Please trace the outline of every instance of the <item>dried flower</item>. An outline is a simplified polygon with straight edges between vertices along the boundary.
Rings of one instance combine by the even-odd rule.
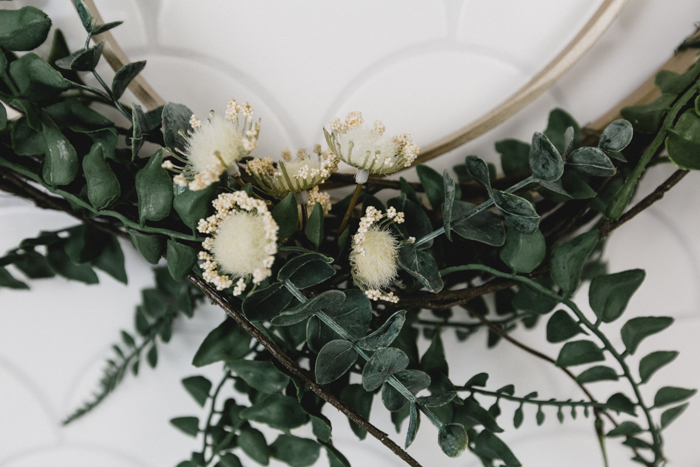
[[[394,207],[388,209],[386,216],[370,205],[366,211],[365,215],[361,220],[357,233],[353,237],[352,250],[350,254],[351,271],[355,283],[371,300],[382,300],[394,303],[398,302],[398,298],[391,292],[385,293],[384,289],[394,284],[398,273],[398,264],[399,240],[385,227],[389,222],[401,223],[405,220],[402,212],[397,213]]]
[[[200,190],[219,180],[220,175],[227,171],[233,175],[238,174],[237,161],[246,156],[256,147],[259,130],[259,124],[252,121],[253,108],[246,102],[240,106],[234,99],[228,102],[225,118],[218,116],[212,110],[207,121],[202,124],[194,113],[189,120],[193,131],[179,133],[186,139],[186,146],[184,151],[174,150],[181,155],[173,154],[171,155],[186,165],[178,166],[169,161],[163,163],[164,168],[179,173],[174,178],[174,182],[181,186],[187,186],[191,190]],[[239,122],[239,112],[244,116],[242,123]]]
[[[307,204],[309,207],[309,211],[314,208],[316,203],[322,204],[321,205],[324,215],[328,215],[332,207],[329,193],[320,191],[317,185],[308,192],[308,199]]]
[[[272,217],[264,201],[251,198],[243,191],[236,192],[220,194],[212,203],[216,210],[215,214],[199,221],[198,228],[200,232],[213,235],[204,241],[202,245],[204,250],[199,253],[199,259],[204,262],[199,266],[203,269],[203,278],[216,286],[217,290],[223,290],[233,285],[233,279],[238,279],[232,295],[240,295],[245,289],[250,277],[255,285],[271,275],[270,268],[274,261],[277,250],[277,238],[278,226]]]
[[[324,132],[327,142],[333,153],[343,161],[352,166],[370,173],[379,174],[386,174],[395,172],[404,167],[409,167],[416,158],[420,148],[412,143],[410,135],[406,134],[390,137],[385,135],[385,127],[381,121],[375,121],[372,128],[364,127],[361,112],[352,112],[347,115],[344,125],[337,117],[329,124],[330,134],[324,127]]]
[[[286,150],[282,152],[282,160],[276,163],[270,158],[260,159],[256,158],[248,162],[246,166],[247,173],[253,177],[260,188],[267,193],[273,196],[282,197],[289,193],[297,193],[309,190],[325,181],[334,172],[338,169],[338,160],[330,150],[322,152],[320,146],[316,145],[313,154],[309,154],[305,149],[299,149],[293,161],[290,151]]]

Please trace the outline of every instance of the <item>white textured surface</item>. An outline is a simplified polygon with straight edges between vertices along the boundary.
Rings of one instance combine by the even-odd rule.
[[[468,123],[499,103],[554,57],[585,23],[601,1],[575,0],[451,0],[423,2],[260,1],[98,0],[105,21],[126,20],[114,33],[132,60],[147,58],[145,75],[167,100],[185,103],[200,115],[212,108],[220,112],[230,97],[249,101],[263,121],[259,155],[275,155],[286,147],[310,146],[321,140],[321,126],[334,116],[343,116],[348,110],[363,110],[367,119],[382,118],[391,132],[410,131],[421,146]],[[0,467],[149,467],[174,465],[200,444],[169,427],[168,418],[201,413],[181,388],[179,379],[200,372],[188,364],[205,334],[223,318],[222,311],[204,306],[192,320],[179,320],[172,343],[162,347],[157,371],[144,367],[138,379],[129,377],[97,411],[65,429],[58,421],[90,393],[119,328],[130,329],[140,289],[153,281],[147,264],[125,244],[130,286],[125,287],[100,273],[101,286],[91,287],[59,279],[32,282],[33,293],[0,290],[3,302],[0,331]],[[648,401],[661,381],[673,386],[700,387],[697,361],[700,356],[700,291],[700,227],[698,174],[691,174],[659,203],[613,234],[606,252],[611,271],[643,267],[648,279],[629,305],[628,317],[661,314],[677,317],[675,327],[643,344],[640,356],[657,349],[681,351],[680,357],[643,388]],[[581,124],[591,120],[647,77],[670,53],[700,17],[700,4],[691,0],[634,0],[591,52],[552,89],[516,117],[483,137],[430,164],[436,167],[450,167],[472,152],[497,162],[493,142],[506,136],[528,140],[532,132],[544,128],[550,108],[564,106]],[[580,391],[554,368],[501,342],[495,350],[485,350],[485,333],[458,345],[450,331],[443,336],[452,353],[452,379],[459,384],[475,373],[490,369],[490,388],[514,382],[519,395],[538,389],[540,397],[581,398]],[[503,402],[505,438],[525,466],[602,466],[590,419],[559,425],[550,409],[544,426],[536,428],[532,406],[521,429],[514,430],[508,419],[515,407]],[[0,253],[16,245],[23,238],[73,224],[73,219],[0,196]],[[666,449],[672,466],[700,466],[696,441],[700,419],[697,400],[667,432]],[[359,446],[344,420],[333,410],[325,411],[334,421],[335,444],[357,465],[403,465],[371,437]],[[451,461],[438,452],[435,429],[426,421],[410,451],[423,465],[479,466],[469,454]],[[76,15],[66,0],[14,1],[43,7],[68,36],[72,48],[82,43],[83,35]],[[536,332],[518,331],[517,337],[554,357],[559,347],[545,343],[543,325]],[[612,466],[629,466],[629,451],[612,440],[608,444]],[[387,413],[376,400],[371,421],[393,434]],[[671,167],[657,168],[643,183],[648,192],[671,173]],[[607,398],[611,387],[591,384],[595,394]],[[216,378],[219,369],[207,368],[204,373]],[[577,297],[585,304],[585,289]],[[324,454],[317,465],[327,465]],[[402,445],[403,435],[393,436]]]

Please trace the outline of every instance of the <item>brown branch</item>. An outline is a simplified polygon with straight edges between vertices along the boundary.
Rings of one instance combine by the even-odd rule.
[[[351,420],[367,431],[409,465],[416,467],[422,467],[417,461],[392,441],[386,434],[364,419],[356,412],[342,403],[324,387],[318,384],[285,353],[238,310],[234,307],[212,287],[205,281],[192,273],[188,275],[188,280],[201,290],[216,304],[220,307],[246,331],[254,338],[277,360],[292,374],[303,381],[305,385],[321,398],[335,407]]]

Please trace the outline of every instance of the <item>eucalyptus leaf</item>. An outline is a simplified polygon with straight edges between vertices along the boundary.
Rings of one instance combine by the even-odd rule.
[[[633,128],[631,123],[623,119],[618,119],[609,124],[604,130],[599,140],[598,147],[605,152],[612,151],[617,152],[621,151],[627,147],[631,141],[633,136]]]
[[[220,361],[231,361],[240,359],[247,353],[250,345],[251,338],[249,334],[239,326],[232,319],[228,318],[216,328],[209,333],[200,346],[193,359],[192,364],[196,367],[200,367]]]
[[[365,365],[362,374],[362,384],[366,391],[373,391],[378,388],[395,373],[404,369],[408,366],[409,360],[404,352],[395,348],[383,348],[376,351]]]
[[[652,375],[661,368],[675,360],[679,353],[676,351],[655,351],[642,358],[639,363],[639,371],[641,382],[641,384],[648,382]]]
[[[286,396],[277,392],[265,398],[240,412],[240,417],[244,419],[262,423],[281,430],[287,430],[298,427],[308,422],[309,417],[301,407],[295,397]]]
[[[486,188],[490,195],[492,190],[491,188],[489,170],[484,160],[475,155],[469,155],[465,157],[465,162],[468,173],[482,185]]]
[[[619,377],[616,371],[609,367],[600,365],[589,368],[584,371],[576,377],[576,381],[582,384],[601,381],[617,381]]]
[[[593,279],[589,291],[589,303],[598,318],[607,323],[612,322],[620,317],[626,308],[630,299],[642,283],[645,277],[645,271],[640,269],[635,269],[613,274],[599,276]]]
[[[503,214],[510,226],[524,233],[531,233],[536,230],[539,224],[539,216],[530,202],[523,198],[513,194],[497,190],[492,190],[492,199],[496,205]]]
[[[146,60],[126,64],[123,66],[116,72],[112,82],[112,92],[116,100],[120,98],[128,87],[130,83],[146,66]]]
[[[346,297],[342,291],[338,290],[328,290],[311,299],[297,307],[283,312],[271,320],[272,324],[279,326],[289,326],[300,322],[304,320],[308,317],[322,310],[340,306],[345,301]]]
[[[318,253],[307,253],[296,257],[288,261],[279,271],[277,277],[279,281],[283,282],[288,280],[294,284],[298,289],[302,289],[317,285],[332,277],[336,273],[335,269],[331,266],[333,259]]]
[[[554,181],[559,179],[562,175],[564,171],[564,162],[559,152],[552,142],[543,133],[534,132],[529,157],[529,162],[532,173],[537,179],[548,181]]]
[[[147,164],[136,174],[135,181],[138,201],[139,218],[142,224],[146,221],[157,221],[163,219],[169,215],[172,207],[173,199],[172,181],[166,170],[162,167],[163,157],[163,150],[161,148],[151,156]]]
[[[455,391],[450,391],[445,393],[419,397],[417,399],[417,403],[425,407],[440,407],[446,405],[454,400],[458,403],[462,401],[455,399],[457,395]]]
[[[192,130],[189,121],[193,113],[189,108],[181,104],[169,102],[163,107],[162,114],[162,124],[164,141],[167,148],[174,152],[185,151],[187,146],[186,139],[178,133],[181,131],[187,133]]]
[[[334,303],[333,305],[324,307],[323,312],[325,316],[331,319],[355,339],[361,339],[366,333],[369,327],[372,316],[372,306],[371,302],[364,292],[358,289],[351,289],[343,291],[346,300]]]
[[[61,68],[67,70],[86,72],[93,71],[95,70],[103,52],[104,42],[101,42],[90,48],[78,51],[66,57],[56,60],[56,65]]]
[[[430,386],[431,382],[430,376],[425,372],[418,370],[404,370],[396,373],[392,376],[395,378],[414,395]],[[401,410],[408,402],[405,397],[389,384],[385,383],[382,387],[382,402],[388,410],[393,412]]]
[[[372,351],[387,347],[391,344],[398,335],[406,320],[406,311],[402,310],[395,313],[390,317],[375,331],[359,340],[356,344],[359,347],[365,350]]]
[[[273,318],[282,311],[292,302],[293,296],[286,288],[283,283],[278,282],[267,287],[257,290],[243,301],[242,310],[248,318],[254,321],[260,321],[269,320]]]
[[[513,139],[507,139],[495,142],[495,149],[500,155],[501,166],[504,173],[507,176],[523,174],[527,173],[530,169],[529,161],[530,145],[526,143]]]
[[[468,437],[466,431],[462,425],[453,423],[450,423],[442,426],[439,430],[438,443],[445,454],[449,457],[456,457],[460,456],[467,446],[468,442]]]
[[[449,174],[447,170],[443,171],[444,201],[442,208],[443,220],[445,235],[448,240],[452,241],[451,232],[451,223],[453,206],[455,202],[456,186],[454,179]]]
[[[402,195],[389,199],[387,205],[395,208],[397,212],[403,212],[405,216],[405,222],[401,224],[394,224],[402,233],[405,238],[412,237],[419,239],[424,237],[432,232],[433,228],[429,218],[421,206],[409,200],[404,193]],[[421,246],[421,248],[428,248],[433,244],[432,240]]]
[[[606,154],[601,149],[590,147],[583,147],[572,152],[567,161],[567,165],[578,172],[588,175],[602,177],[608,177],[612,176],[616,173],[616,169]]]
[[[640,343],[647,337],[662,331],[668,327],[673,323],[674,319],[670,317],[639,317],[631,319],[624,324],[620,332],[628,354],[634,354]]]
[[[430,346],[423,355],[420,361],[420,368],[433,378],[437,378],[441,374],[447,376],[449,375],[449,371],[447,362],[445,356],[444,346],[439,332],[435,332]]]
[[[481,212],[466,219],[476,207],[469,203],[458,201],[454,203],[452,211],[452,220],[450,226],[455,233],[466,240],[471,240],[487,244],[493,246],[503,246],[506,236],[502,220],[493,212],[486,210]]]
[[[340,401],[356,411],[363,419],[368,420],[370,415],[373,398],[373,394],[369,393],[359,384],[350,384],[343,388],[340,395]],[[367,433],[366,430],[357,425],[354,421],[348,420],[353,431],[361,440],[365,438]]]
[[[95,22],[94,17],[87,6],[83,0],[73,0],[74,5],[78,13],[84,28],[88,33],[92,33]]]
[[[442,176],[436,170],[426,165],[420,164],[416,166],[416,172],[430,204],[434,211],[440,211],[445,200],[445,188]]]
[[[564,310],[558,310],[552,315],[548,321],[546,331],[546,337],[548,342],[555,343],[562,342],[569,339],[582,332],[580,327],[574,319]]]
[[[115,21],[95,26],[93,29],[93,34],[94,36],[105,33],[106,32],[117,27],[122,24],[123,24],[123,21]]]
[[[565,367],[595,362],[604,360],[605,358],[601,349],[592,342],[587,340],[580,340],[566,343],[561,349],[555,364],[560,367]]]
[[[317,357],[315,367],[315,371],[316,381],[320,384],[326,384],[336,380],[344,374],[350,369],[357,359],[358,355],[352,343],[341,339],[329,342],[322,348]]]
[[[597,244],[599,236],[599,231],[595,229],[582,234],[560,245],[556,245],[552,250],[550,261],[551,267],[550,275],[552,279],[563,291],[565,296],[571,295],[576,289],[578,285],[586,258],[589,256]]]
[[[131,159],[132,161],[137,159],[141,148],[145,142],[145,136],[149,131],[149,126],[147,117],[140,105],[136,104],[133,104],[132,109],[132,127],[131,142],[132,150]],[[158,150],[162,154],[162,148]]]
[[[282,391],[286,388],[290,380],[286,375],[282,373],[269,361],[257,361],[241,359],[227,362],[227,366],[250,386],[255,389],[264,393],[271,394]]]
[[[119,181],[109,164],[105,159],[103,147],[101,143],[97,143],[92,146],[90,151],[83,159],[82,165],[86,180],[88,198],[90,202],[96,209],[101,210],[106,208],[119,199],[121,193],[121,189]]]
[[[46,13],[32,6],[25,6],[16,10],[4,9],[0,10],[0,46],[13,51],[27,51],[32,50],[38,47],[46,40],[52,24],[51,20]]]
[[[570,127],[572,130],[570,147],[579,147],[581,144],[581,132],[580,127],[574,118],[567,112],[560,108],[554,108],[549,115],[547,128],[543,134],[550,140],[561,155],[567,153],[566,133]]]
[[[420,413],[417,409],[415,404],[410,404],[409,420],[409,424],[406,436],[405,445],[406,450],[414,441],[418,431],[420,424]]]
[[[417,279],[423,286],[431,292],[437,293],[442,290],[444,284],[437,265],[433,256],[428,252],[418,249],[412,244],[403,243],[401,247],[398,258],[400,267]]]
[[[546,253],[546,240],[538,228],[530,234],[523,233],[514,228],[508,228],[506,233],[505,244],[500,253],[501,260],[515,273],[530,273],[544,260]]]

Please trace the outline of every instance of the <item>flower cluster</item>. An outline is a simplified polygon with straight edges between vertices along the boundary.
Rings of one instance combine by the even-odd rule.
[[[420,148],[412,142],[410,135],[402,134],[392,137],[385,135],[385,127],[381,121],[375,121],[372,128],[363,127],[363,118],[361,112],[351,112],[347,116],[344,124],[337,118],[330,122],[330,133],[324,129],[327,142],[333,153],[343,161],[352,166],[369,173],[380,174],[389,174],[409,166],[415,161]]]
[[[308,191],[308,199],[307,204],[311,210],[317,202],[321,205],[324,215],[328,215],[332,207],[330,194],[319,190],[318,185]]]
[[[305,149],[299,149],[294,160],[289,150],[282,151],[282,160],[276,163],[270,158],[260,159],[256,158],[248,162],[246,166],[247,173],[254,178],[258,186],[267,193],[273,196],[282,197],[289,193],[297,193],[308,190],[324,182],[334,172],[338,169],[338,160],[330,150],[322,151],[320,145],[316,145],[313,154],[309,154]]]
[[[213,235],[205,240],[202,245],[204,250],[199,253],[199,259],[204,261],[201,265],[204,279],[216,286],[217,290],[223,290],[232,286],[234,278],[239,278],[233,290],[233,295],[240,295],[245,289],[251,276],[254,284],[258,284],[272,273],[270,269],[274,261],[277,250],[277,237],[278,227],[264,201],[249,197],[243,190],[231,193],[222,193],[212,203],[216,211],[214,215],[199,221],[198,228],[199,232]]]
[[[401,225],[405,220],[404,213],[390,207],[385,214],[370,205],[366,210],[365,215],[361,220],[357,233],[353,237],[352,249],[350,256],[351,271],[354,281],[365,293],[372,300],[382,300],[397,303],[399,299],[392,292],[384,293],[383,289],[394,284],[398,273],[398,263],[399,241],[388,229],[384,228],[390,221]]]
[[[253,123],[253,111],[249,103],[239,104],[234,100],[230,100],[224,118],[217,116],[212,110],[207,121],[203,123],[193,114],[190,119],[191,131],[179,133],[186,139],[185,150],[173,149],[179,154],[171,153],[174,158],[186,165],[179,166],[168,160],[163,163],[164,168],[179,173],[174,178],[174,182],[180,186],[185,186],[192,190],[201,190],[217,181],[222,174],[227,171],[233,175],[239,174],[237,161],[246,156],[257,147],[257,140],[260,127],[258,123]],[[239,120],[239,113],[243,114],[242,124]]]

